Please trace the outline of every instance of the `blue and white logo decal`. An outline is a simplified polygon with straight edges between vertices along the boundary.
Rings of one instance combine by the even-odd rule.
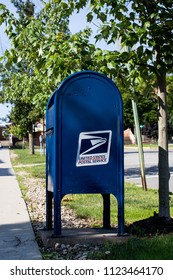
[[[109,161],[110,148],[111,144],[112,131],[108,130],[104,131],[101,131],[83,132],[79,134],[79,139],[77,156],[76,165],[78,167],[85,166],[100,165],[107,164]]]

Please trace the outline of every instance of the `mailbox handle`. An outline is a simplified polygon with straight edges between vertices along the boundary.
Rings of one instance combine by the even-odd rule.
[[[46,132],[46,136],[47,135],[53,134],[54,130],[53,128],[49,128]]]

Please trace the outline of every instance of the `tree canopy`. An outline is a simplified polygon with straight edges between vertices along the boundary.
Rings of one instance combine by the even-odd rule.
[[[15,0],[13,2],[17,8],[18,15],[17,19],[5,6],[1,4],[1,22],[6,22],[7,26],[6,31],[11,43],[11,48],[6,50],[2,59],[3,61],[1,81],[3,85],[3,96],[9,101],[14,104],[13,115],[16,107],[17,111],[15,115],[20,120],[24,114],[21,109],[25,107],[24,112],[29,109],[30,112],[28,120],[28,125],[36,121],[45,114],[46,105],[49,97],[64,78],[75,71],[91,68],[93,68],[93,63],[92,56],[96,49],[95,46],[89,43],[89,37],[92,31],[88,28],[73,35],[69,33],[69,16],[67,6],[61,1],[54,1],[47,2],[39,14],[35,15],[34,10],[34,6],[31,1],[19,1]],[[22,107],[18,104],[23,104]]]
[[[172,0],[165,1],[163,0],[119,0],[115,1],[109,0],[89,0],[75,1],[71,0],[69,1],[79,12],[84,6],[89,5],[90,10],[87,16],[88,21],[92,21],[95,16],[100,23],[100,27],[96,36],[97,40],[103,39],[109,44],[120,40],[122,48],[120,51],[114,52],[115,58],[111,57],[110,66],[116,71],[116,63],[126,71],[126,77],[129,77],[129,86],[133,96],[138,86],[140,77],[147,81],[151,75],[155,75],[155,88],[157,89],[158,107],[158,128],[159,136],[158,140],[159,152],[159,162],[158,166],[159,172],[159,215],[170,218],[169,201],[169,174],[168,151],[168,143],[167,122],[168,118],[167,111],[166,84],[166,74],[172,71],[173,67],[173,4]]]

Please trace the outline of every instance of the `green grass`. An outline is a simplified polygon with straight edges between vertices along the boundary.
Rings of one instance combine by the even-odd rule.
[[[158,149],[158,144],[156,143],[143,143],[142,145],[144,149],[147,148],[154,149]],[[130,147],[130,148],[134,148],[138,149],[138,145],[136,144],[129,144],[124,146],[127,148]],[[170,148],[168,149],[172,149],[173,147],[173,143],[169,143],[168,147]]]
[[[40,165],[25,167],[23,167],[23,170],[30,174],[30,177],[38,178],[43,179],[47,178],[46,177],[46,165],[44,164],[45,165]]]
[[[158,212],[158,194],[157,190],[150,189],[147,191],[143,191],[143,189],[132,184],[126,183],[125,186],[125,220],[126,224],[128,224],[138,220],[144,219],[153,216],[153,212]],[[95,194],[93,195],[88,194],[84,195],[69,195],[70,199],[64,198],[64,204],[69,207],[74,209],[79,217],[87,217],[93,220],[93,226],[98,225],[102,226],[102,222],[103,200],[101,195]],[[117,201],[113,195],[111,195],[111,222],[112,226],[117,225]],[[173,216],[173,197],[171,194],[170,197],[171,213]]]
[[[128,241],[120,243],[114,243],[106,242],[98,252],[89,255],[89,259],[116,260],[172,260],[173,258],[173,246],[171,245],[173,242],[173,235],[169,233],[169,235],[160,236],[156,236],[151,238],[136,238],[134,237],[129,239]]]
[[[27,195],[28,187],[27,186],[23,184],[23,180],[22,177],[16,174],[19,185],[22,193],[22,195],[25,201],[27,199]]]
[[[15,149],[10,152],[13,153],[14,153],[18,156],[12,160],[13,165],[18,165],[33,164],[44,163],[45,161],[45,155],[41,155],[38,153],[36,151],[34,155],[30,155],[29,153],[29,149]]]
[[[40,155],[40,154],[36,152],[34,155],[30,155],[29,153],[29,149],[14,149],[16,150],[12,150],[11,153],[17,155],[17,157],[12,158],[12,163],[16,172],[20,171],[21,169],[26,172],[27,172],[29,177],[40,178],[46,178],[46,160],[45,155]]]

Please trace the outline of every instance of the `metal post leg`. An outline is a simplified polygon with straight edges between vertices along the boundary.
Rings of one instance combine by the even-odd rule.
[[[102,194],[103,200],[103,228],[105,229],[109,229],[111,228],[110,219],[110,194]]]
[[[56,197],[55,195],[54,202],[54,236],[61,236],[61,199],[60,197]]]
[[[123,201],[118,201],[118,235],[123,235],[124,233],[124,208]]]
[[[46,194],[46,228],[47,230],[51,230],[52,228],[52,205],[53,193],[48,191],[47,189]]]

